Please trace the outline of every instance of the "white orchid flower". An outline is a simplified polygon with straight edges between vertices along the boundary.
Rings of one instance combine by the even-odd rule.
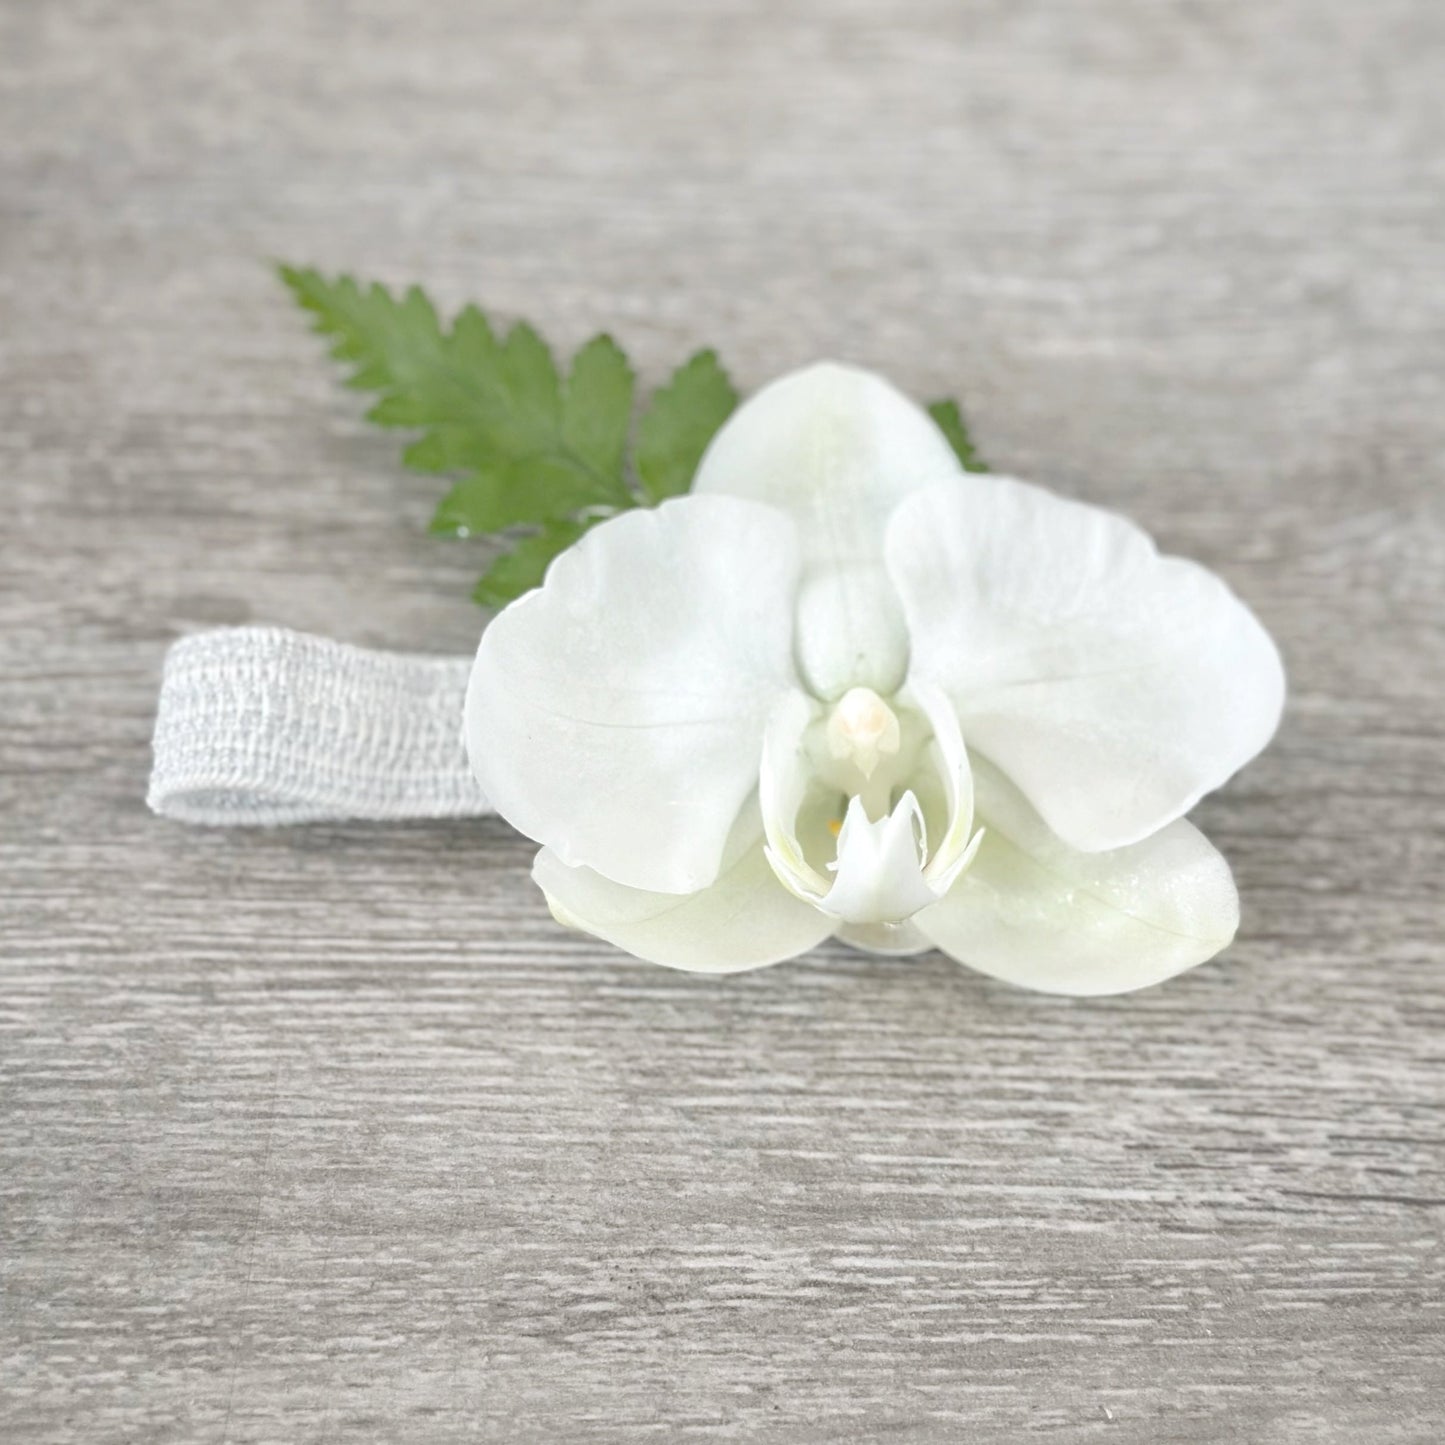
[[[473,770],[499,813],[542,846],[533,871],[557,919],[657,963],[709,973],[755,968],[802,953],[831,935],[876,952],[907,954],[935,946],[986,974],[1053,993],[1100,994],[1146,987],[1210,958],[1234,937],[1239,903],[1227,863],[1182,815],[1263,748],[1277,726],[1285,692],[1280,659],[1266,631],[1221,580],[1194,563],[1165,556],[1128,520],[1007,477],[965,473],[933,420],[877,375],[826,363],[781,378],[746,403],[713,440],[689,496],[602,523],[552,565],[543,586],[503,611],[484,633],[469,684],[465,729]]]

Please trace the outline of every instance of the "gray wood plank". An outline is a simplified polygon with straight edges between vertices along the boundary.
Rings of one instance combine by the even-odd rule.
[[[0,10],[0,1425],[6,1442],[659,1439],[1428,1442],[1445,1436],[1441,694],[1445,683],[1445,253],[1444,12],[1430,0],[807,3],[536,5],[60,0]],[[1015,993],[934,956],[892,963],[832,949],[762,974],[712,982],[642,967],[554,927],[527,881],[528,847],[496,822],[216,835],[159,823],[141,805],[161,653],[184,630],[256,619],[393,647],[469,650],[481,620],[464,598],[484,552],[424,535],[437,487],[399,472],[391,440],[370,434],[262,264],[268,256],[355,270],[531,318],[560,345],[610,327],[654,383],[693,346],[716,344],[746,386],[819,354],[871,363],[918,395],[962,394],[993,464],[1124,510],[1230,579],[1282,640],[1294,693],[1277,746],[1197,816],[1237,867],[1245,926],[1225,959],[1142,996],[1076,1003]]]

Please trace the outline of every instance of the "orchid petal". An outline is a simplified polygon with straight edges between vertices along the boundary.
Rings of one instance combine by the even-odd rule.
[[[714,883],[697,892],[681,895],[640,890],[610,881],[591,868],[567,866],[549,849],[541,850],[532,871],[558,921],[592,934],[647,961],[693,972],[730,973],[765,966],[806,952],[831,934],[837,922],[792,896],[775,878],[754,830],[753,841],[729,862]],[[761,828],[753,809],[752,829]]]
[[[960,474],[961,467],[946,438],[926,412],[879,375],[847,365],[824,361],[781,376],[750,397],[720,429],[702,458],[693,485],[693,495],[724,493],[762,502],[790,513],[798,524],[805,568],[881,559],[880,541],[885,523],[899,502],[914,489]]]
[[[599,525],[553,563],[543,585],[497,615],[482,637],[466,699],[465,734],[473,769],[499,814],[570,866],[587,866],[619,884],[673,894],[693,893],[716,879],[731,828],[758,781],[759,740],[774,700],[794,683],[791,656],[792,610],[798,563],[794,524],[785,514],[755,502],[716,496],[673,500],[654,510],[637,510]]]
[[[1219,578],[1192,562],[1159,555],[1146,535],[1126,519],[1010,478],[967,475],[907,497],[889,522],[885,554],[909,624],[912,675],[943,687],[957,707],[969,746],[1002,767],[1060,836],[1085,852],[1113,849],[1141,840],[1182,814],[1260,751],[1277,727],[1284,696],[1283,670],[1275,646],[1256,618]]]
[[[867,685],[886,695],[896,690],[907,669],[908,641],[897,598],[882,564],[881,540],[887,517],[913,489],[959,475],[961,467],[945,436],[925,412],[877,374],[835,363],[821,363],[783,376],[754,395],[724,424],[702,459],[693,487],[694,495],[725,493],[764,502],[788,512],[798,524],[803,560],[803,581],[799,596],[797,654],[803,676],[821,697],[832,699],[855,685]]]
[[[1014,786],[988,763],[975,757],[974,776],[984,837],[975,858],[943,901],[913,917],[914,926],[960,962],[989,975],[1028,988],[1072,996],[1121,993],[1155,984],[1209,959],[1229,944],[1238,926],[1238,898],[1227,863],[1191,823],[1179,819],[1142,842],[1108,852],[1080,853],[1055,836]]]

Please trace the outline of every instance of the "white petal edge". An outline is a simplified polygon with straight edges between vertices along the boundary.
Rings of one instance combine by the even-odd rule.
[[[592,869],[566,866],[550,849],[541,850],[532,873],[558,921],[589,933],[646,961],[690,972],[726,974],[768,966],[806,952],[831,935],[837,923],[795,897],[776,879],[758,838],[708,887],[688,895],[666,894],[630,888],[606,879]]]
[[[1221,579],[1193,562],[1160,555],[1147,535],[1125,518],[1010,478],[968,474],[905,498],[888,524],[886,551],[889,570],[903,602],[911,644],[911,675],[942,687],[956,704],[968,746],[1001,766],[1059,835],[1086,852],[1118,848],[1147,837],[1222,783],[1265,746],[1278,724],[1284,700],[1284,675],[1278,652],[1262,625]]]
[[[1210,959],[1231,943],[1238,926],[1238,897],[1227,862],[1190,822],[1178,819],[1147,840],[1111,852],[1079,853],[1054,836],[1017,790],[994,767],[976,757],[974,777],[983,841],[971,865],[942,902],[914,917],[913,925],[957,961],[991,976],[1035,991],[1078,996],[1117,994],[1151,986]]]
[[[704,455],[693,485],[693,495],[728,494],[763,502],[787,511],[798,523],[804,573],[799,599],[797,653],[802,673],[817,694],[832,699],[854,685],[868,685],[886,695],[896,690],[907,668],[908,646],[898,601],[881,562],[884,523],[901,499],[915,489],[960,474],[961,467],[946,438],[926,412],[879,375],[841,363],[822,362],[784,375],[754,394],[723,426]]]
[[[730,830],[756,785],[764,724],[778,695],[794,685],[790,638],[798,559],[794,523],[777,509],[731,497],[686,497],[602,523],[554,561],[542,586],[501,612],[483,634],[467,692],[464,731],[473,771],[499,814],[571,866],[589,866],[616,883],[673,894],[692,893],[717,878]]]

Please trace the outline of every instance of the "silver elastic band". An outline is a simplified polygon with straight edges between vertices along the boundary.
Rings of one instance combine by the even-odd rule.
[[[471,659],[381,653],[278,628],[246,627],[205,632],[175,642],[166,657],[154,738],[154,762],[147,802],[156,813],[190,823],[213,825],[269,825],[328,820],[397,819],[474,816],[493,811],[469,770],[462,734],[463,705]]]

